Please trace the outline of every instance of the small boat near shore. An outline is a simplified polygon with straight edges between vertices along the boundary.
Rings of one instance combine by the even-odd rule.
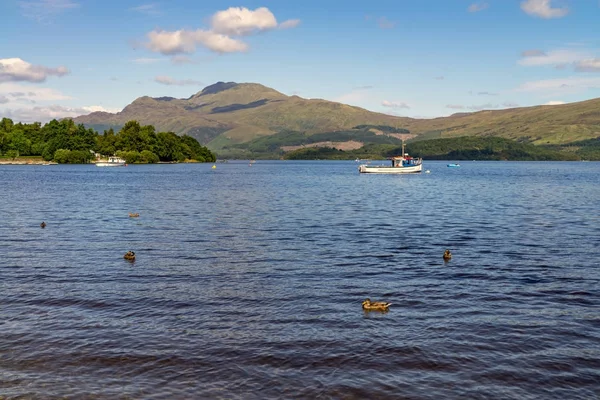
[[[109,157],[108,160],[104,161],[98,161],[94,164],[99,167],[112,167],[125,166],[127,165],[125,160],[119,157],[113,156],[114,157]]]
[[[449,163],[451,164],[447,164],[447,167],[453,168],[460,167],[460,164],[456,163]]]
[[[422,158],[414,158],[405,153],[405,145],[403,141],[402,146],[402,155],[388,158],[388,160],[391,160],[391,165],[381,165],[379,166],[362,164],[358,168],[359,173],[368,173],[393,174],[418,173],[422,171]]]

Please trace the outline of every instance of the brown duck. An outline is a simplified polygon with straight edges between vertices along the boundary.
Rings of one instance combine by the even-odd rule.
[[[134,252],[133,251],[129,251],[122,257],[126,260],[131,261],[135,261],[135,257],[136,257]]]
[[[443,259],[446,261],[448,261],[452,258],[452,254],[451,254],[450,250],[446,249],[443,255]]]
[[[362,302],[362,307],[364,310],[371,311],[387,311],[392,303],[383,302],[377,301],[373,302],[369,299],[368,298]]]

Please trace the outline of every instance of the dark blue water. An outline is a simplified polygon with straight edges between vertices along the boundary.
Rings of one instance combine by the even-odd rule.
[[[258,162],[250,168],[246,162],[212,165],[152,165],[110,169],[91,166],[0,166],[0,398],[189,399],[193,398],[496,399],[594,399],[600,397],[600,163],[463,162],[460,168],[447,168],[445,162],[425,162],[431,173],[401,176],[359,175],[355,162]],[[363,313],[360,303],[366,298],[393,302],[388,313]],[[133,265],[121,257],[130,249],[138,255]],[[446,247],[454,253],[451,261],[445,264],[441,257]],[[129,211],[141,213],[139,218],[128,218]]]

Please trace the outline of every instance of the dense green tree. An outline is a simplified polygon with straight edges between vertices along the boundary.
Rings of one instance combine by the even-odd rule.
[[[6,152],[6,156],[14,160],[15,159],[18,157],[19,157],[19,152],[16,150],[9,150]]]
[[[212,152],[205,147],[201,145],[196,139],[188,135],[184,135],[180,137],[182,143],[186,145],[189,149],[190,153],[185,155],[190,159],[194,159],[201,162],[212,162],[216,161],[216,158]]]
[[[81,150],[76,150],[58,149],[55,153],[54,160],[59,163],[68,163],[75,164],[88,163],[92,159],[92,155],[89,151]]]
[[[183,150],[178,136],[172,132],[159,132],[157,135],[156,153],[159,157],[161,161],[173,161],[185,156],[183,156]]]
[[[3,118],[0,122],[0,154],[6,154],[9,150],[11,155],[17,153],[22,156],[33,155],[40,155],[46,160],[53,160],[66,163],[86,163],[92,158],[93,151],[108,156],[116,154],[123,154],[128,163],[141,162],[154,163],[160,161],[183,161],[188,158],[203,161],[214,161],[217,157],[205,147],[200,145],[194,138],[188,136],[180,137],[172,132],[164,132],[156,133],[154,127],[150,125],[142,126],[136,121],[130,121],[116,134],[112,128],[100,135],[91,129],[86,129],[84,125],[77,125],[71,120],[53,120],[43,126],[39,123],[25,124],[20,123],[15,124],[9,118]]]
[[[125,151],[135,151],[140,152],[145,149],[150,149],[153,145],[156,139],[155,130],[153,126],[142,126],[136,121],[128,121],[119,132],[117,136],[116,145],[117,148]]]
[[[23,132],[16,129],[6,135],[6,139],[7,145],[6,143],[7,150],[15,150],[21,155],[30,155],[31,145],[31,140],[27,139]]]
[[[144,150],[140,153],[140,157],[143,162],[150,163],[158,163],[160,160],[158,156],[154,153],[148,150]]]
[[[14,125],[13,121],[11,119],[7,118],[2,118],[2,119],[0,122],[0,132],[4,132],[7,133],[11,132],[12,128]]]
[[[142,157],[141,156],[140,152],[134,151],[122,151],[120,150],[116,152],[117,156],[123,159],[129,164],[140,162]]]
[[[116,136],[113,129],[111,128],[107,131],[106,129],[102,135],[97,137],[97,151],[101,154],[107,156],[111,156],[115,154],[116,150]]]

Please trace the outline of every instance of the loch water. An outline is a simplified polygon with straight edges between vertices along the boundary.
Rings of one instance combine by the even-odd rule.
[[[250,165],[246,162],[211,164],[137,165],[120,168],[99,168],[92,165],[0,166],[0,399],[267,399],[272,398],[351,399],[598,399],[600,392],[600,162],[462,162],[459,168],[446,168],[446,162],[424,162],[429,173],[409,175],[359,175],[355,161],[261,161]],[[361,302],[366,298],[393,302],[388,313],[362,311]],[[129,249],[137,254],[134,264],[122,259]],[[454,257],[446,264],[441,255],[449,248]],[[128,218],[129,211],[140,213],[140,218]]]

